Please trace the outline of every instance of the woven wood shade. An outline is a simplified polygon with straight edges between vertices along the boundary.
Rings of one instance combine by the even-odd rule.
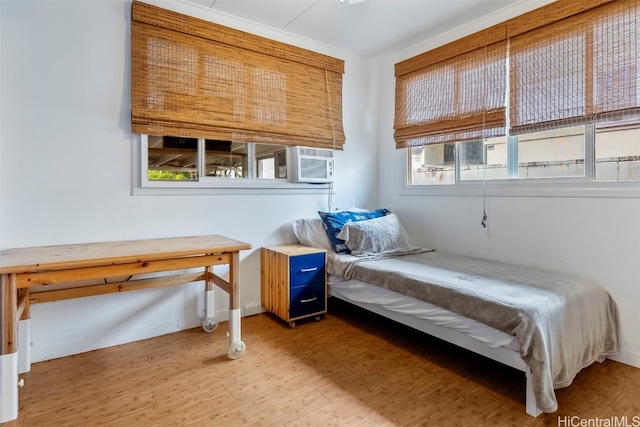
[[[618,0],[572,16],[511,38],[511,77],[510,127],[513,135],[598,122],[640,118],[640,41],[638,21],[640,8],[638,0]]]
[[[397,148],[505,135],[505,123],[507,42],[509,46],[509,76],[510,134],[517,134],[600,121],[640,119],[638,8],[638,0],[557,0],[551,4],[396,64],[396,99],[395,138]]]
[[[132,8],[131,49],[131,79],[132,133],[165,135],[235,141],[342,149],[345,139],[342,122],[342,75],[344,71],[344,61],[139,2],[134,0]]]
[[[396,66],[396,84],[395,139],[397,148],[402,148],[499,136],[505,133],[506,41],[485,45],[486,41],[505,40],[504,28],[501,37],[496,31],[482,32],[471,37],[464,42],[433,51],[429,56],[420,56]]]

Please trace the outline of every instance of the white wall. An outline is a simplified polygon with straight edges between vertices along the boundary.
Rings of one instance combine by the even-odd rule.
[[[394,64],[442,44],[503,20],[503,16],[497,14],[406,49],[378,59],[376,65],[379,99],[378,153],[379,165],[379,204],[393,208],[417,244],[444,251],[574,274],[595,280],[608,290],[618,305],[621,324],[621,354],[615,359],[640,367],[640,324],[636,318],[640,301],[640,230],[638,223],[640,211],[639,185],[635,184],[635,191],[617,192],[606,190],[600,192],[592,191],[544,189],[489,189],[486,202],[489,219],[487,229],[481,226],[483,207],[483,188],[478,188],[447,193],[434,191],[429,195],[409,195],[403,189],[406,158],[406,150],[396,150],[393,138],[394,103]],[[515,16],[516,10],[508,12]]]
[[[241,253],[241,306],[254,310],[259,304],[259,247],[296,240],[289,228],[294,218],[315,216],[317,210],[327,209],[328,194],[288,195],[238,195],[131,196],[131,143],[138,138],[130,133],[129,58],[130,1],[35,1],[10,2],[0,1],[0,88],[0,248],[205,234],[221,234],[250,243],[254,249]],[[32,306],[32,355],[35,362],[197,326],[203,305],[203,283],[177,287],[69,300]],[[343,113],[347,142],[344,151],[336,154],[336,180],[332,206],[375,206],[377,201],[375,130],[371,117],[371,64],[362,57],[178,2],[154,2],[165,7],[346,60],[344,80]],[[225,292],[216,293],[216,308],[224,318],[228,306]]]

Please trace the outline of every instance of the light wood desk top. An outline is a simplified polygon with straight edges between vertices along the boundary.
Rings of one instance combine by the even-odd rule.
[[[22,273],[49,270],[56,270],[112,264],[113,265],[134,262],[140,262],[171,258],[184,257],[206,253],[211,254],[227,252],[234,252],[251,249],[251,245],[246,243],[218,235],[198,236],[122,241],[34,247],[19,248],[0,251],[0,274]]]

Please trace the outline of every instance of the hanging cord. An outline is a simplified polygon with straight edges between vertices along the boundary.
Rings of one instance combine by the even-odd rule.
[[[486,228],[487,224],[488,216],[486,212],[487,202],[486,181],[487,159],[485,143],[486,141],[484,134],[484,125],[485,127],[484,118],[484,112],[483,115],[483,131],[482,144],[483,166],[483,213],[481,223],[482,227]]]
[[[488,216],[486,212],[486,189],[484,181],[485,180],[483,177],[483,213],[482,217],[481,224],[483,228],[486,228],[487,224]]]
[[[325,79],[329,110],[330,119],[332,135],[332,155],[335,154],[336,139],[336,135],[333,109],[330,91],[328,75],[328,72],[325,68]],[[332,208],[333,181],[329,182],[328,201],[327,199],[328,207],[328,211],[331,212]],[[335,162],[334,164],[334,173],[335,171]]]
[[[487,88],[488,84],[487,79],[487,45],[484,48],[484,65],[483,63],[484,70],[483,74],[484,82],[484,105],[482,119],[482,145],[483,167],[483,213],[481,223],[482,228],[486,228],[487,224],[488,216],[486,212],[487,199],[486,186],[486,176],[487,162],[486,145],[485,147],[486,139],[485,133],[486,121],[486,112],[487,108],[486,104],[487,94]]]

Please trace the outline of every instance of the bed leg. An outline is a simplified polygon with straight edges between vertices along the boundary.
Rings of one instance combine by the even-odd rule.
[[[543,412],[538,408],[535,396],[533,390],[533,386],[531,380],[531,372],[529,367],[527,365],[525,374],[526,378],[526,413],[534,417],[536,417]]]

